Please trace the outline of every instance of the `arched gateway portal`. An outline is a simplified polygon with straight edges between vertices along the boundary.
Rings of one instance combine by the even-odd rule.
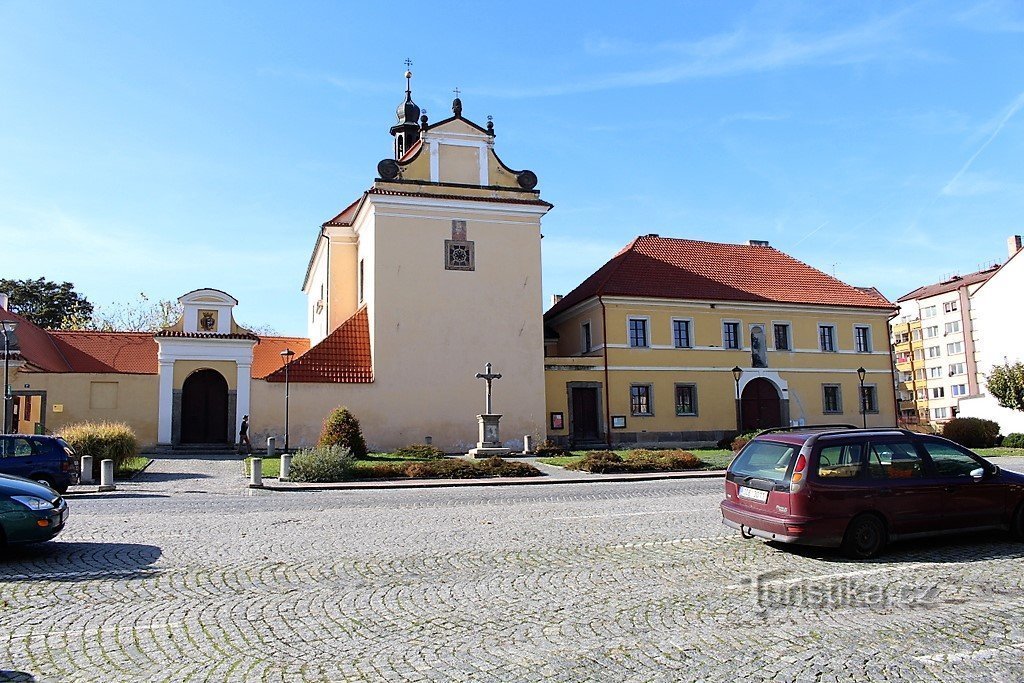
[[[223,444],[228,442],[228,384],[224,377],[217,371],[210,369],[201,369],[190,374],[184,381],[181,397],[181,442],[189,444]]]
[[[778,391],[771,382],[763,378],[755,378],[746,384],[742,393],[741,403],[743,432],[747,432],[782,426],[782,405]]]

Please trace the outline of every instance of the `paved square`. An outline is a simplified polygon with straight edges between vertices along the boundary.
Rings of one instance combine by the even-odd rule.
[[[239,462],[223,460],[160,460],[140,479],[111,494],[73,499],[70,526],[54,543],[14,551],[0,563],[0,679],[34,681],[399,681],[978,680],[1024,680],[1024,546],[999,535],[896,546],[878,563],[852,563],[831,552],[789,552],[758,541],[742,541],[719,522],[720,480],[693,480],[492,488],[279,493],[244,490]]]

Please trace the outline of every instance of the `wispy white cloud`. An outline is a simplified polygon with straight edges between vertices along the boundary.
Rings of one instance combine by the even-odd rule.
[[[949,183],[943,188],[942,193],[948,196],[965,197],[1011,191],[1019,192],[1022,188],[1019,184],[1007,182],[982,173],[967,172],[959,176],[956,180]]]
[[[975,161],[992,143],[999,135],[1005,126],[1024,105],[1024,92],[1021,92],[1001,114],[997,116],[991,133],[985,141],[963,165],[960,169],[945,185],[940,192],[944,195],[956,195],[956,188],[961,179],[967,172]],[[984,127],[990,127],[990,123]]]
[[[496,97],[515,98],[552,96],[621,88],[662,85],[681,81],[771,71],[808,65],[835,65],[854,64],[909,55],[918,58],[927,56],[904,45],[902,23],[910,9],[905,9],[888,16],[877,18],[853,27],[822,34],[777,32],[769,33],[744,27],[697,41],[647,45],[609,39],[589,40],[583,47],[588,53],[606,56],[670,57],[668,64],[616,73],[554,85],[488,88],[475,88],[476,92]]]
[[[968,28],[985,32],[1024,32],[1024,8],[1019,1],[991,0],[976,4],[954,15],[954,20]]]

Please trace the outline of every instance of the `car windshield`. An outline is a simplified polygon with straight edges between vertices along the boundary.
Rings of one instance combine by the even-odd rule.
[[[735,475],[767,479],[779,482],[786,481],[789,466],[797,449],[794,445],[764,440],[755,440],[746,446],[731,466],[731,470]]]

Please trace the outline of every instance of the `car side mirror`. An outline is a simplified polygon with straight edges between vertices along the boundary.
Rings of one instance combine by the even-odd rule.
[[[978,468],[971,471],[970,474],[973,480],[977,482],[982,480],[985,475],[985,470],[982,468]]]

